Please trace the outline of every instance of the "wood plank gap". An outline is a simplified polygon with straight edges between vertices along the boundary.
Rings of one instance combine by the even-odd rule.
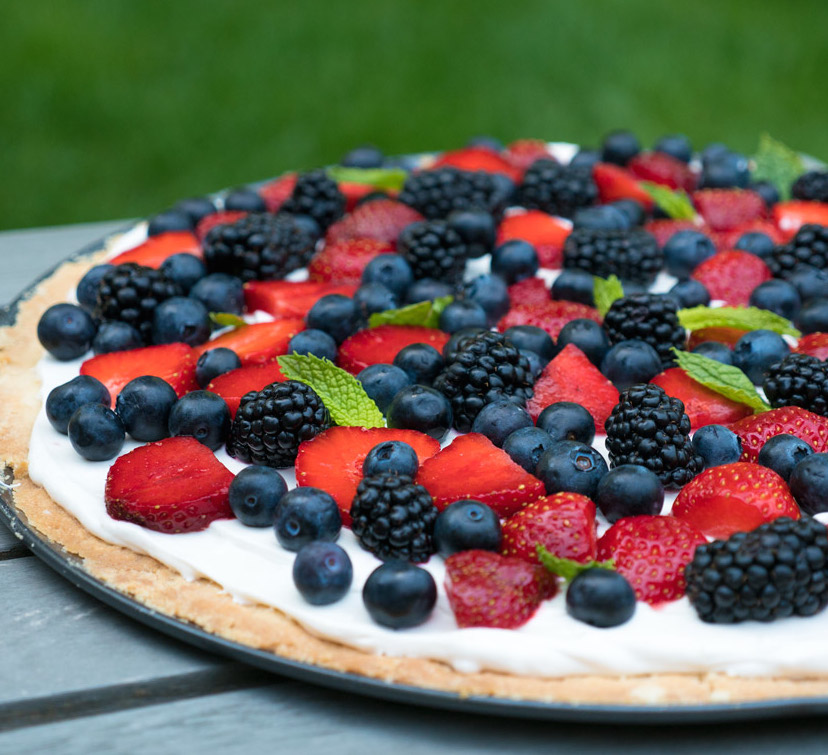
[[[12,546],[7,550],[0,552],[0,562],[7,560],[9,560],[32,556],[31,552],[24,544],[20,543]]]

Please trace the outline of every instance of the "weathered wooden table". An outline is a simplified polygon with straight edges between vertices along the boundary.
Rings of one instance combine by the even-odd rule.
[[[628,727],[543,723],[493,718],[411,707],[332,691],[268,674],[197,650],[155,632],[123,616],[72,586],[36,559],[0,524],[0,753],[186,753],[241,752],[366,753],[389,750],[400,753],[563,752],[593,753],[624,752],[693,753],[737,749],[754,753],[825,752],[828,723],[821,718],[680,727]],[[49,229],[0,233],[0,304],[5,304],[43,271],[82,246],[118,228],[123,223],[100,223]]]

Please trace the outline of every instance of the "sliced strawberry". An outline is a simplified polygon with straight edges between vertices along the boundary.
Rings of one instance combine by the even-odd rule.
[[[267,210],[272,213],[277,213],[286,200],[290,197],[295,187],[298,176],[296,173],[288,173],[280,177],[261,186],[258,191],[259,195],[263,198]]]
[[[599,560],[613,559],[617,571],[627,578],[634,589],[638,600],[654,605],[681,598],[685,591],[684,572],[687,564],[692,560],[696,547],[707,542],[704,535],[685,522],[670,516],[637,516],[624,518],[618,521],[599,539],[597,550]]]
[[[632,158],[627,164],[627,169],[634,178],[641,180],[663,185],[673,190],[683,190],[690,193],[695,189],[697,182],[697,176],[687,164],[669,155],[659,152],[642,152]]]
[[[234,417],[243,396],[252,391],[257,391],[272,383],[283,382],[287,379],[282,373],[278,363],[272,362],[265,364],[256,364],[232,370],[213,379],[207,386],[208,390],[221,396],[225,401],[230,411],[232,417]]]
[[[360,205],[340,220],[330,226],[326,235],[326,243],[331,244],[351,239],[368,238],[395,244],[400,233],[406,226],[424,219],[417,211],[398,201],[390,199],[378,199]]]
[[[386,428],[332,427],[300,445],[296,461],[296,477],[298,485],[315,487],[326,491],[336,500],[342,514],[344,524],[350,525],[350,508],[362,476],[362,466],[365,458],[372,448],[383,442],[391,440],[403,441],[411,446],[417,454],[420,464],[440,450],[439,442],[425,434],[412,430],[399,430]]]
[[[459,627],[490,627],[506,629],[515,629],[526,623],[534,614],[542,601],[555,595],[557,588],[555,577],[540,565],[531,565],[520,559],[507,557],[488,551],[472,550],[454,554],[447,559],[444,586],[449,602]]]
[[[728,231],[745,224],[761,219],[766,214],[766,206],[763,199],[756,192],[740,189],[704,189],[694,193],[692,199],[697,210],[711,229],[715,231]]]
[[[817,332],[805,335],[800,338],[794,351],[800,353],[812,355],[822,360],[828,359],[828,333]]]
[[[148,238],[145,242],[136,247],[121,253],[109,261],[116,265],[130,262],[157,269],[166,259],[174,254],[184,252],[201,258],[202,254],[199,240],[194,233],[187,231],[169,231]]]
[[[679,399],[684,403],[685,411],[691,421],[691,429],[694,430],[709,424],[729,424],[754,412],[750,407],[728,399],[691,378],[683,369],[677,367],[668,369],[653,378],[650,382],[661,387],[668,395]]]
[[[828,226],[828,203],[809,201],[795,201],[776,203],[771,210],[772,218],[774,222],[786,241],[793,237],[803,225],[813,223]]]
[[[541,278],[534,277],[525,279],[509,286],[508,291],[511,307],[523,307],[544,306],[550,299],[550,292],[544,280]]]
[[[462,149],[445,152],[435,161],[432,167],[437,168],[445,166],[452,166],[462,170],[471,171],[480,171],[505,175],[518,184],[522,177],[522,171],[494,150],[484,147],[467,147]]]
[[[376,191],[376,187],[370,184],[353,182],[347,182],[343,181],[338,183],[338,187],[340,191],[345,197],[346,202],[345,207],[345,212],[352,212],[358,205],[359,201],[368,195]],[[386,193],[392,193],[387,190]]]
[[[138,376],[154,376],[162,378],[173,387],[179,397],[198,387],[195,378],[195,368],[197,356],[193,348],[183,343],[173,343],[123,351],[113,352],[92,357],[81,364],[80,374],[93,376],[105,385],[109,391],[113,408],[117,397],[126,384]]]
[[[505,149],[504,156],[509,163],[523,173],[538,159],[554,159],[548,149],[545,141],[537,139],[522,139],[511,142]]]
[[[732,349],[742,336],[749,331],[728,327],[710,327],[693,331],[689,334],[688,341],[688,349],[692,350],[702,342],[711,341],[722,343],[728,346]]]
[[[783,243],[784,239],[782,234],[771,221],[764,219],[759,219],[741,224],[730,230],[716,233],[714,239],[717,249],[722,250],[730,249],[735,247],[735,245],[744,234],[756,232],[765,234],[777,245]]]
[[[506,241],[518,239],[526,241],[534,246],[541,267],[556,269],[561,267],[564,242],[569,235],[572,227],[570,222],[538,210],[527,210],[526,212],[509,215],[502,220],[497,231],[496,245],[500,245]]]
[[[705,260],[695,268],[690,277],[704,284],[713,300],[721,300],[731,306],[748,306],[751,292],[760,284],[772,278],[771,271],[762,259],[748,252],[739,250],[721,251]]]
[[[609,163],[597,163],[593,168],[593,178],[596,184],[601,202],[608,203],[623,199],[631,199],[640,203],[647,211],[651,211],[653,207],[653,201],[649,194],[641,187],[638,181],[630,172],[623,168]]]
[[[504,555],[517,557],[534,564],[538,563],[536,547],[539,543],[556,556],[570,559],[584,563],[595,559],[597,551],[596,516],[596,506],[589,498],[576,493],[562,492],[549,497],[541,497],[507,519],[503,526],[503,538],[501,551]]]
[[[694,230],[710,235],[709,229],[697,222],[690,220],[656,219],[645,223],[644,228],[646,230],[654,236],[659,246],[662,247],[678,232],[684,230]]]
[[[816,453],[828,452],[828,419],[799,407],[782,407],[741,419],[731,425],[730,429],[738,435],[742,442],[742,454],[741,461],[756,462],[759,452],[766,441],[771,437],[781,434],[791,434],[810,444]]]
[[[199,241],[203,241],[209,231],[218,225],[231,224],[246,216],[248,213],[244,211],[220,211],[205,216],[198,222],[196,229],[196,235]]]
[[[800,511],[786,483],[777,473],[766,467],[744,462],[737,462],[710,468],[698,475],[680,491],[672,509],[673,516],[687,523],[709,537],[725,539],[735,532],[752,530],[765,523],[784,516],[796,519],[800,518]]]
[[[339,285],[309,281],[295,282],[280,280],[282,281],[250,281],[244,285],[245,307],[248,312],[263,311],[276,317],[303,318],[320,297],[331,294],[339,294],[352,297],[357,289],[357,285]]]
[[[311,259],[308,269],[309,280],[341,284],[359,285],[365,268],[370,261],[380,254],[394,252],[395,246],[389,242],[372,239],[354,239],[326,245]]]
[[[517,325],[533,325],[543,329],[556,340],[564,325],[576,319],[590,319],[599,323],[603,320],[596,309],[580,303],[558,300],[549,300],[542,304],[536,305],[529,304],[514,307],[497,323],[497,329],[502,332],[508,328]]]
[[[210,449],[193,438],[181,436],[169,438],[141,446],[117,459],[108,472],[105,489],[106,511],[113,519],[135,523],[148,529],[170,534],[205,530],[214,520],[234,518],[227,495],[234,476],[216,457]]]
[[[424,343],[432,346],[440,352],[450,337],[447,333],[436,329],[417,326],[383,325],[379,327],[361,330],[344,341],[340,347],[337,359],[339,366],[355,375],[371,364],[391,364],[401,349],[415,343]]]
[[[274,361],[278,356],[286,354],[290,338],[305,328],[304,320],[297,318],[284,318],[269,322],[247,325],[228,332],[195,348],[197,357],[209,350],[220,347],[228,348],[236,352],[244,366],[255,364],[263,364]]]
[[[421,465],[416,481],[425,487],[431,494],[437,507],[441,510],[451,503],[463,499],[472,498],[487,504],[501,517],[508,517],[530,502],[541,496],[546,491],[541,481],[529,474],[511,459],[508,454],[495,446],[484,436],[474,432],[454,438],[451,444]]]
[[[548,363],[535,383],[533,396],[527,403],[527,409],[535,421],[544,408],[559,401],[569,401],[579,404],[588,410],[593,417],[598,432],[604,432],[604,424],[619,400],[619,392],[615,387],[586,356],[582,351],[572,344],[568,344]]]

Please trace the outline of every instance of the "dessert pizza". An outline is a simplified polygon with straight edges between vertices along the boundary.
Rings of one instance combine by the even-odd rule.
[[[20,304],[15,325],[2,330],[0,448],[15,480],[14,506],[40,535],[80,558],[85,571],[146,606],[243,645],[327,669],[458,694],[568,703],[691,704],[828,695],[828,611],[828,366],[828,175],[769,138],[750,160],[716,144],[695,155],[685,137],[667,136],[645,151],[630,132],[612,132],[597,151],[527,139],[504,146],[484,139],[459,150],[398,160],[361,147],[329,169],[284,175],[264,184],[182,202],[109,240],[100,252],[62,265]]]

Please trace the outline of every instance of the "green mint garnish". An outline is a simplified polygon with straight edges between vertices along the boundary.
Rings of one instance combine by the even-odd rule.
[[[231,327],[237,329],[247,325],[243,318],[235,314],[231,313],[211,312],[209,315],[210,319],[216,326],[223,327]]]
[[[369,428],[385,427],[382,414],[373,400],[369,397],[356,377],[336,366],[328,360],[309,355],[293,355],[278,356],[277,361],[286,378],[304,383],[313,389],[319,396],[336,424],[342,426],[359,426]]]
[[[673,352],[679,367],[685,371],[687,375],[697,382],[727,398],[750,407],[756,412],[768,411],[771,407],[759,396],[752,382],[743,371],[734,366],[723,364],[715,360],[702,355],[679,350],[674,348]]]
[[[589,569],[594,568],[614,569],[614,562],[611,560],[601,562],[595,561],[591,561],[584,563],[579,562],[569,559],[556,556],[548,551],[543,545],[539,544],[536,547],[536,551],[541,564],[550,572],[562,578],[568,583],[572,581],[577,575]]]
[[[679,220],[696,220],[696,211],[687,193],[682,190],[674,191],[662,185],[646,181],[639,181],[640,185],[650,196],[658,207],[672,219]]]
[[[401,190],[408,176],[407,172],[400,168],[381,169],[383,168],[369,169],[354,168],[342,166],[333,166],[327,170],[328,176],[339,183],[355,183],[368,185],[380,190],[390,190],[397,191]]]
[[[622,285],[619,279],[615,275],[611,275],[606,279],[596,276],[594,279],[594,285],[593,289],[595,305],[602,317],[606,315],[614,301],[623,297],[624,293]]]
[[[784,335],[799,337],[801,334],[790,321],[772,312],[754,307],[727,307],[713,308],[705,306],[698,306],[692,308],[682,309],[678,311],[679,322],[686,330],[693,331],[711,327],[728,327],[746,330],[766,329]]]
[[[388,310],[370,315],[369,320],[369,327],[373,328],[382,325],[413,325],[436,329],[439,325],[440,314],[453,300],[453,296],[444,296],[433,300],[421,302],[396,309]]]
[[[752,158],[754,165],[751,176],[754,181],[764,180],[768,181],[776,187],[782,199],[786,200],[791,198],[791,184],[806,170],[801,157],[793,150],[781,142],[774,139],[767,133],[763,133],[760,137],[756,154]]]

